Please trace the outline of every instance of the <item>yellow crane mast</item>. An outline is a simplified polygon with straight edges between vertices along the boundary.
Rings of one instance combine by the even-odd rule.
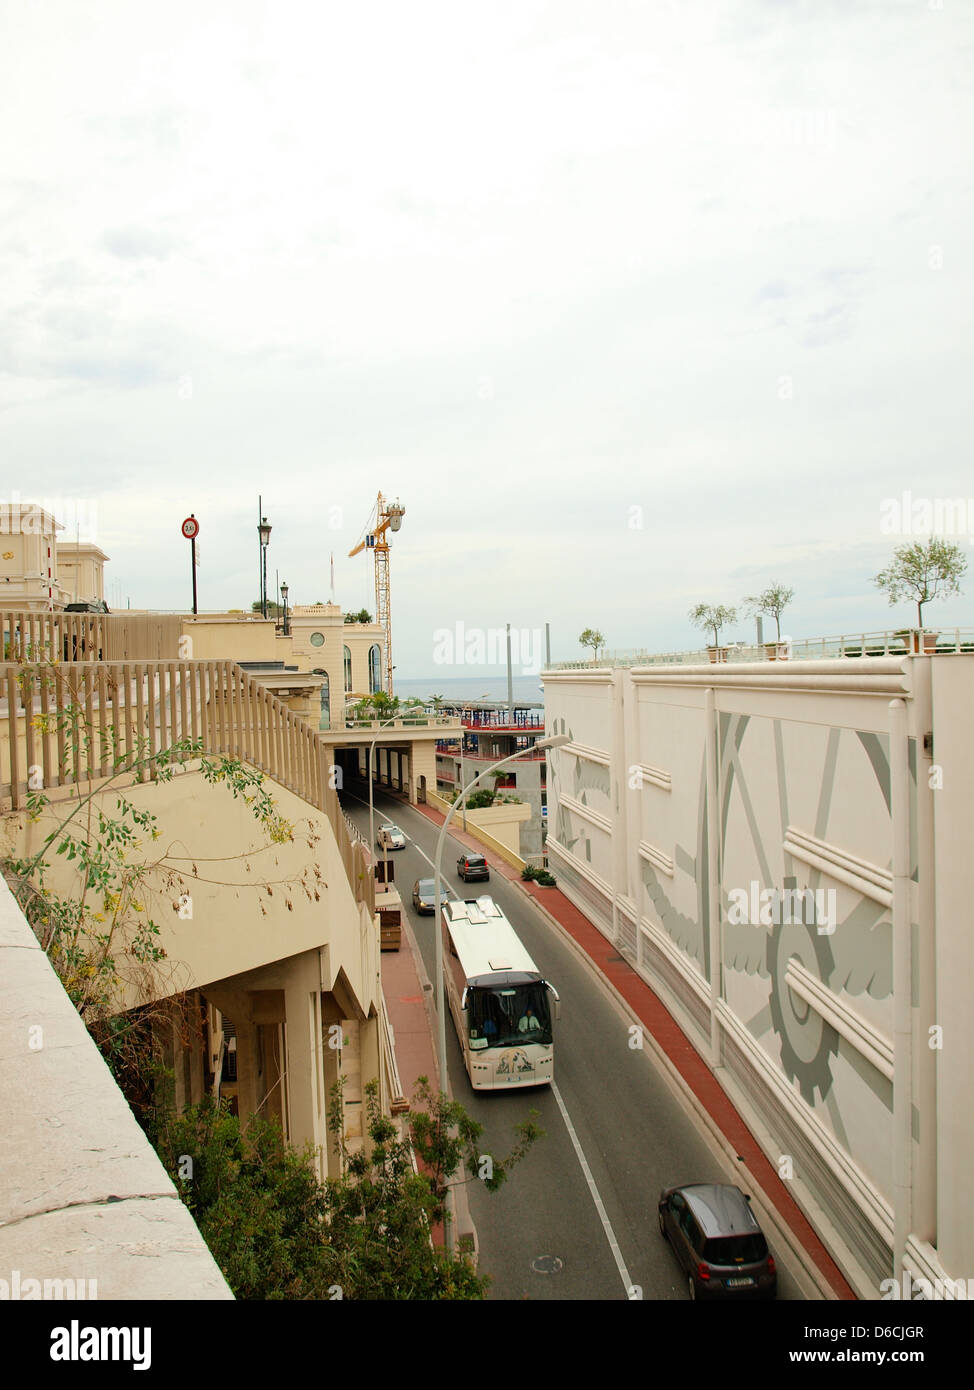
[[[364,549],[372,549],[374,553],[376,608],[376,622],[382,624],[385,634],[385,688],[388,695],[393,696],[391,629],[391,590],[389,556],[390,543],[387,537],[387,531],[397,532],[400,528],[405,510],[397,501],[388,505],[380,492],[377,497],[376,512],[376,525],[349,553],[350,558]]]

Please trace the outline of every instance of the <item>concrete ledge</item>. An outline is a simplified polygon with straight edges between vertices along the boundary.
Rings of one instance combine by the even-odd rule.
[[[233,1296],[201,1237],[189,1211],[176,1196],[156,1198],[132,1198],[104,1205],[72,1207],[42,1214],[0,1229],[0,1279],[11,1283],[14,1271],[18,1271],[21,1284],[27,1279],[73,1281],[76,1296],[104,1300],[230,1300]],[[79,1280],[85,1280],[84,1293],[79,1289]]]
[[[0,1109],[4,1121],[0,1136],[0,1280],[9,1281],[15,1269],[23,1279],[96,1279],[99,1298],[232,1298],[231,1292],[169,1177],[141,1129],[6,885],[0,882]]]

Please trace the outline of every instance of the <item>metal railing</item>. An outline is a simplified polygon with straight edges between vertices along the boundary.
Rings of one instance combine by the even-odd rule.
[[[618,667],[627,668],[656,665],[703,664],[709,661],[754,662],[772,659],[828,659],[860,657],[864,655],[897,656],[908,654],[944,655],[974,652],[974,628],[927,630],[917,637],[910,629],[868,631],[813,638],[770,641],[761,645],[731,642],[721,643],[717,649],[705,647],[673,652],[617,651],[603,653],[598,660],[552,663],[548,670],[588,670]]]
[[[343,722],[346,729],[366,731],[387,730],[414,727],[433,727],[460,728],[460,720],[451,716],[431,716],[424,713],[414,715],[404,715],[386,720],[380,719],[358,718],[346,717]]]
[[[494,715],[465,717],[461,716],[463,725],[469,729],[478,729],[482,728],[499,732],[518,732],[522,730],[544,730],[544,714],[540,713],[524,719],[509,720],[501,716]]]

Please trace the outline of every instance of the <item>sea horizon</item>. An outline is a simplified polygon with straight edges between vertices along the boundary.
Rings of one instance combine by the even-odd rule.
[[[472,702],[482,699],[506,704],[508,697],[508,686],[506,674],[497,676],[445,677],[436,675],[426,678],[395,679],[394,692],[401,698],[419,697],[424,700],[438,694],[449,700]],[[544,699],[539,676],[514,675],[512,685],[515,704],[543,706]]]

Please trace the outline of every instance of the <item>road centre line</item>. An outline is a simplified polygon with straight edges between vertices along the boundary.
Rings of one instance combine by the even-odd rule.
[[[558,1106],[595,1205],[626,1292],[627,1300],[632,1297],[633,1285],[603,1202],[567,1109],[557,1085],[552,1080],[551,1090]]]

